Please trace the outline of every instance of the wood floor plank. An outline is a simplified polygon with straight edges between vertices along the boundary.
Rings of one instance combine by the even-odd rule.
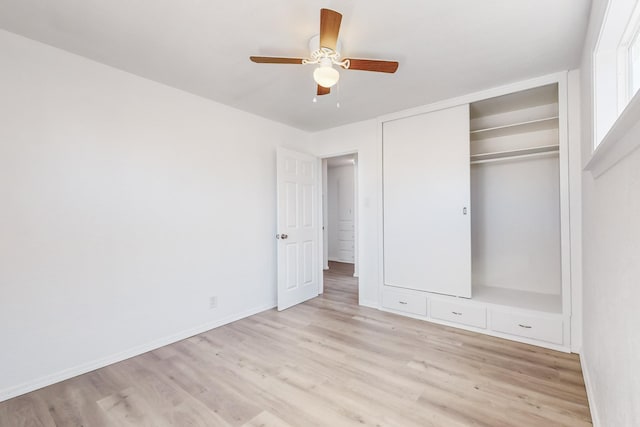
[[[47,406],[39,396],[29,395],[25,395],[0,403],[0,426],[25,427],[52,427],[56,426],[55,421],[51,417]]]
[[[294,427],[281,419],[270,412],[264,411],[243,425],[242,427]]]
[[[358,306],[357,284],[352,265],[331,262],[331,270],[325,272],[324,295],[281,312],[270,310],[142,355],[4,402],[0,402],[0,426],[50,427],[57,426],[219,426],[224,427],[363,426],[434,427],[491,426],[585,426],[591,423],[581,367],[577,356],[434,324]]]
[[[56,426],[64,425],[85,426],[105,426],[109,424],[107,417],[97,403],[101,396],[99,390],[95,388],[89,376],[79,376],[69,381],[60,383],[48,388],[43,389],[41,394],[37,397],[47,402],[48,411]]]

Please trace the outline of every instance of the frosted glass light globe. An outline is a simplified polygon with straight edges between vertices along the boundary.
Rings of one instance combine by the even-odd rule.
[[[338,71],[331,66],[320,66],[314,70],[313,76],[316,83],[322,87],[329,88],[335,85],[338,81],[340,76]]]

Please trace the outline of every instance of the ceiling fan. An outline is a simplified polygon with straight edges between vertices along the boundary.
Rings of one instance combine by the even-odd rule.
[[[321,9],[320,20],[320,35],[312,38],[310,42],[311,58],[294,58],[250,56],[250,60],[256,63],[287,64],[319,64],[312,74],[317,85],[317,95],[325,95],[330,93],[330,88],[338,82],[340,75],[337,69],[332,66],[336,65],[348,70],[359,70],[389,73],[393,73],[397,70],[399,63],[394,61],[348,58],[341,59],[340,52],[341,45],[338,38],[342,17],[341,13],[328,9]]]

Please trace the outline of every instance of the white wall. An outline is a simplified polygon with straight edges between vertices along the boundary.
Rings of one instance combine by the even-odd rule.
[[[471,207],[472,281],[473,285],[493,286],[526,291],[558,295],[562,293],[561,272],[560,219],[560,176],[558,156],[475,164],[471,166]]]
[[[377,123],[374,119],[311,134],[311,150],[316,156],[326,157],[358,152],[357,181],[357,199],[355,209],[358,219],[356,238],[357,242],[357,264],[359,280],[359,303],[363,305],[378,307],[378,291],[380,256],[379,216],[381,212],[381,197],[380,193],[381,183],[380,154],[381,148],[377,138]]]
[[[353,260],[345,258],[344,254],[341,252],[340,241],[347,242],[345,236],[350,235],[347,233],[340,233],[340,226],[341,222],[350,222],[353,227],[354,215],[354,166],[351,165],[329,168],[327,172],[328,177],[327,184],[328,242],[328,259],[333,261],[348,262],[353,263]],[[350,244],[353,246],[353,237]]]
[[[602,175],[596,178],[586,170],[583,175],[583,323],[583,341],[582,358],[595,425],[606,426],[634,426],[640,418],[640,286],[640,149],[627,156]],[[590,24],[584,48],[581,68],[582,84],[582,150],[584,164],[591,156],[593,143],[592,90],[591,65],[592,55],[606,6],[606,0],[594,0]],[[640,138],[640,125],[636,125],[621,139]]]
[[[217,325],[274,306],[276,298],[275,205],[275,147],[283,144],[295,148],[308,142],[308,134],[153,82],[0,30],[0,271],[0,400],[185,337]],[[218,296],[218,308],[209,310],[209,296]]]

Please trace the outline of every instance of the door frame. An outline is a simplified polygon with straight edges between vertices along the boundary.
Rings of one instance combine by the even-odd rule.
[[[360,202],[359,183],[360,179],[359,158],[358,149],[333,152],[318,156],[318,184],[320,191],[318,191],[318,214],[322,224],[319,228],[319,258],[318,262],[319,270],[319,294],[324,293],[324,229],[325,222],[324,203],[324,187],[323,183],[326,177],[327,171],[323,166],[323,161],[330,158],[348,155],[355,155],[357,160],[354,165],[354,277],[359,277],[359,267],[360,263],[359,256],[359,240],[360,234],[359,230],[360,222],[360,211],[359,206]],[[358,299],[361,294],[360,279],[358,282]]]

